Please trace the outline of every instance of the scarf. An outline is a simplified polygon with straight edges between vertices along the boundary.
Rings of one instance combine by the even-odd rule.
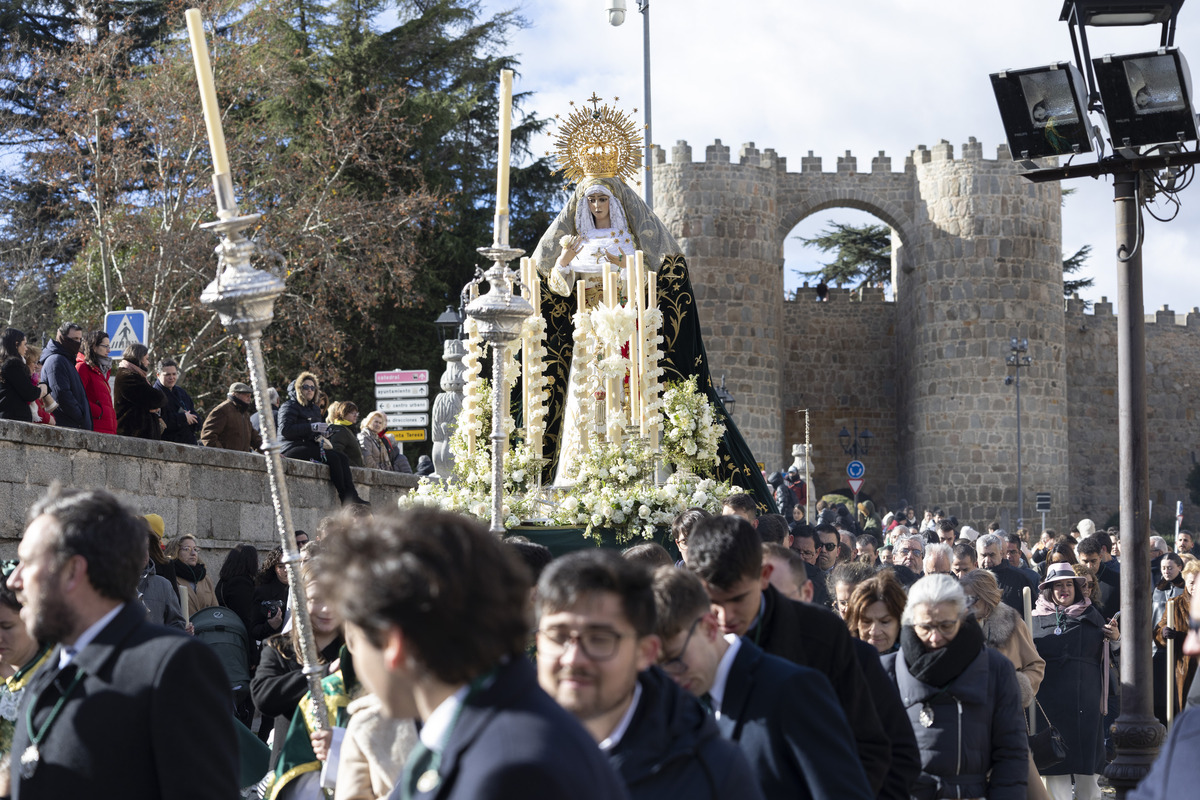
[[[918,681],[937,688],[944,688],[960,675],[984,648],[984,637],[981,629],[972,616],[962,620],[957,636],[943,647],[935,650],[929,650],[919,638],[911,625],[903,625],[900,635],[900,649],[910,673]]]
[[[1032,616],[1048,616],[1057,613],[1063,613],[1072,618],[1079,618],[1085,613],[1086,609],[1092,605],[1090,599],[1084,599],[1069,606],[1065,607],[1058,606],[1048,601],[1039,595],[1035,605],[1032,611]]]
[[[145,379],[147,375],[146,371],[139,365],[131,361],[123,360],[120,368],[131,370]]]
[[[97,357],[94,356],[88,361],[104,375],[108,375],[112,364],[112,360],[109,356]]]
[[[192,584],[197,586],[206,576],[206,568],[204,564],[200,563],[193,567],[177,559],[175,561],[175,569],[177,577],[181,577]]]

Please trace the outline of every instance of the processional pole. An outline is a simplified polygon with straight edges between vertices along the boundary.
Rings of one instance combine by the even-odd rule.
[[[262,332],[272,321],[274,303],[286,287],[278,275],[252,268],[249,261],[256,252],[282,262],[282,257],[245,238],[243,231],[261,219],[259,214],[240,215],[235,198],[205,38],[199,9],[190,9],[185,13],[215,172],[213,180],[218,210],[218,221],[200,226],[220,234],[221,240],[215,251],[218,259],[217,278],[204,289],[200,301],[216,310],[225,328],[237,334],[244,343],[252,388],[258,409],[269,409],[268,383],[261,345]],[[328,712],[321,683],[325,668],[319,662],[299,567],[302,557],[296,542],[281,454],[282,446],[273,425],[262,425],[261,430],[273,508],[288,578],[293,627],[299,641],[302,667],[309,689],[315,726],[320,732],[328,729]]]

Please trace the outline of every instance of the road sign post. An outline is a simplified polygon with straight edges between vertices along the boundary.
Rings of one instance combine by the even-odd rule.
[[[1040,492],[1036,494],[1036,510],[1041,513],[1042,522],[1041,529],[1043,532],[1046,528],[1046,515],[1051,509],[1051,493],[1047,492]]]
[[[105,330],[110,340],[109,356],[115,361],[119,360],[127,349],[134,344],[140,343],[148,345],[147,318],[147,313],[142,310],[128,308],[122,311],[108,312],[105,317]]]
[[[398,443],[428,441],[429,411],[429,370],[415,370],[395,369],[374,372],[376,409],[386,415],[389,436]]]

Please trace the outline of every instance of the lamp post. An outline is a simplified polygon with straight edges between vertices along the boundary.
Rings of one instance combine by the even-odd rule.
[[[725,380],[725,375],[722,375],[720,386],[715,389],[716,395],[724,407],[729,417],[732,418],[736,401],[733,395],[726,389]]]
[[[1017,528],[1023,527],[1023,501],[1022,454],[1021,419],[1020,370],[1031,366],[1032,358],[1026,354],[1028,350],[1028,339],[1012,337],[1010,341],[1010,352],[1006,359],[1006,366],[1016,371],[1006,376],[1004,385],[1014,385],[1016,390],[1016,427],[1017,449],[1017,475],[1018,501]]]
[[[1173,45],[1176,19],[1184,0],[1065,0],[1059,20],[1068,23],[1076,64],[1061,63],[1038,69],[995,73],[991,77],[1012,155],[1028,169],[1023,176],[1034,182],[1113,175],[1118,283],[1119,506],[1123,580],[1120,595],[1122,637],[1136,644],[1150,639],[1149,490],[1141,242],[1143,238],[1142,208],[1156,192],[1172,196],[1186,185],[1190,170],[1200,162],[1200,152],[1186,151],[1185,144],[1198,138],[1186,61]],[[1152,674],[1149,648],[1131,645],[1120,650],[1121,712],[1112,730],[1116,756],[1104,771],[1120,799],[1145,776],[1158,753],[1165,731],[1152,712]],[[1157,51],[1091,59],[1087,39],[1087,27],[1162,25]],[[1041,169],[1029,159],[1052,155],[1076,155],[1092,151],[1094,139],[1097,161]],[[1090,112],[1104,118],[1110,134],[1107,143],[1087,117]],[[1106,144],[1113,150],[1105,157]]]
[[[844,454],[856,457],[868,455],[870,443],[874,436],[866,427],[860,432],[857,426],[857,420],[853,424],[854,430],[853,436],[844,425],[838,435],[839,443],[843,450]]]
[[[463,404],[462,390],[464,386],[462,360],[465,350],[461,337],[462,324],[465,320],[465,314],[461,306],[457,310],[448,305],[434,323],[443,342],[443,360],[448,364],[440,380],[441,393],[434,400],[431,413],[432,431],[432,456],[436,476],[446,480],[453,473],[454,455],[449,445],[454,426]]]
[[[653,178],[651,158],[652,139],[651,116],[651,76],[650,53],[650,0],[636,0],[643,19],[644,80],[645,146],[644,150],[645,196],[646,205],[653,211]],[[615,27],[624,24],[627,6],[626,0],[606,0],[606,8],[610,24]]]

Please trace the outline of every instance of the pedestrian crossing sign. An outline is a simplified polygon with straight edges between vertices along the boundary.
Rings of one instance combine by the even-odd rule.
[[[110,339],[109,357],[119,360],[130,346],[137,343],[147,343],[146,327],[147,315],[145,311],[132,309],[126,309],[122,311],[109,312],[105,318],[105,329]]]

